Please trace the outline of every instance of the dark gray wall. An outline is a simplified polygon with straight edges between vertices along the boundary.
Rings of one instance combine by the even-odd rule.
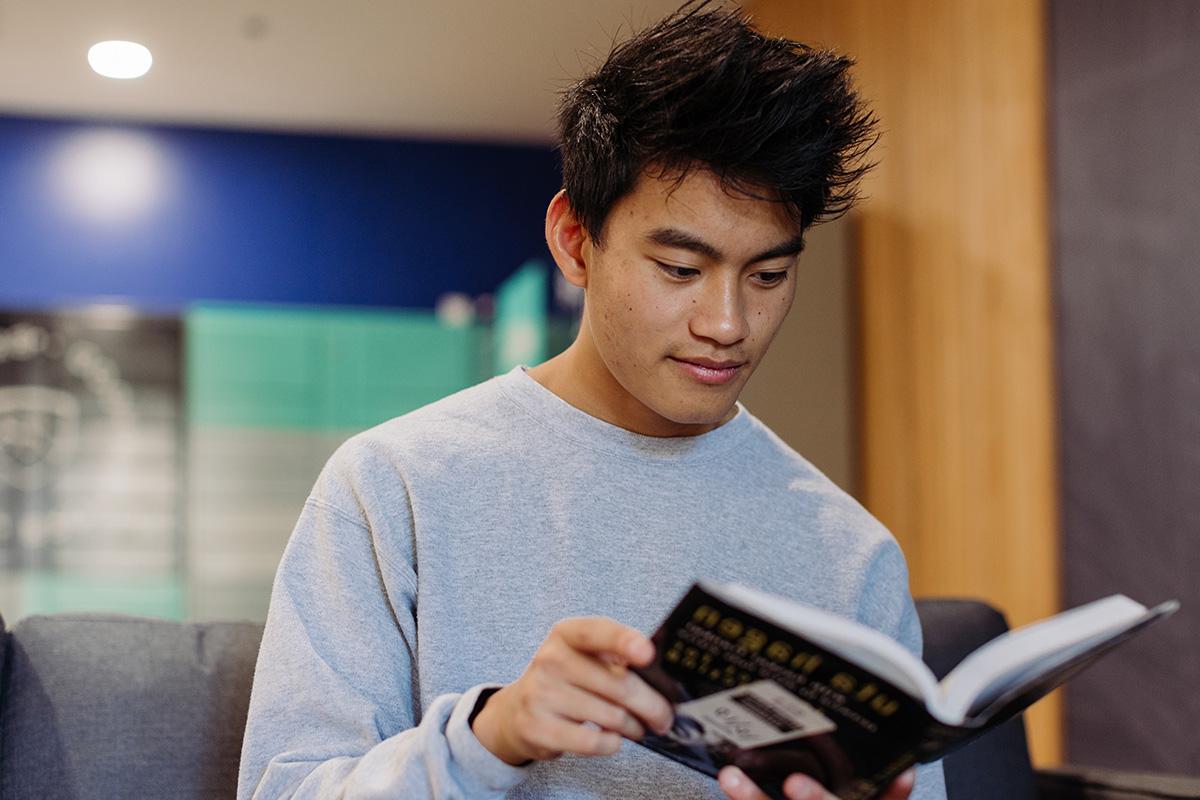
[[[1067,754],[1070,761],[1117,767],[1200,773],[1200,514],[1200,3],[1190,0],[1050,0],[1050,85],[1062,450],[1065,604],[1071,606],[1117,591],[1149,603],[1177,597],[1184,607],[1176,617],[1078,677],[1068,688]]]

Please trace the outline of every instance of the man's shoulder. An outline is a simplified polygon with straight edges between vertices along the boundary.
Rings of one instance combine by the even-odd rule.
[[[446,467],[471,454],[478,456],[490,449],[502,448],[509,439],[513,408],[500,386],[499,379],[493,378],[459,391],[351,436],[339,446],[327,462],[323,475],[340,483],[354,485],[384,481],[394,485],[397,479],[404,483],[408,474],[438,467]]]
[[[790,527],[802,521],[806,529],[814,535],[820,534],[834,538],[840,548],[870,553],[895,542],[892,535],[849,491],[833,480],[807,458],[787,443],[764,423],[751,415],[754,428],[744,455],[744,467],[748,476],[760,486],[771,487],[772,503],[763,505],[774,508],[776,515]]]
[[[371,448],[404,448],[425,443],[447,446],[466,444],[482,430],[494,429],[505,416],[511,415],[511,404],[502,390],[500,378],[492,378],[461,390],[377,425],[358,434],[350,440],[360,447]]]
[[[747,412],[750,418],[752,430],[741,458],[747,468],[761,477],[770,476],[770,484],[777,485],[782,484],[793,494],[818,497],[826,501],[844,504],[865,512],[855,499],[811,461],[786,442],[762,421]]]

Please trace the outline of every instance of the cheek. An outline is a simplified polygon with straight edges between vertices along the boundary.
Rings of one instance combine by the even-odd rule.
[[[782,296],[776,300],[762,305],[755,311],[752,320],[750,339],[752,344],[766,343],[771,341],[782,325],[790,309],[792,302],[792,296]]]
[[[613,346],[612,351],[615,359],[623,366],[633,369],[646,367],[653,359],[653,350],[662,344],[662,333],[656,327],[656,318],[654,305],[644,308],[636,303],[632,293],[623,293],[610,315],[608,337]]]
[[[634,368],[647,366],[663,351],[669,347],[672,331],[671,326],[672,312],[662,298],[656,298],[651,288],[629,279],[621,288],[614,287],[606,296],[606,300],[597,329],[606,347],[606,359],[612,367],[625,367]]]
[[[603,299],[596,305],[596,313],[592,320],[594,336],[603,359],[612,371],[621,372],[635,367],[645,359],[639,357],[639,334],[636,307],[633,302],[633,293],[624,287],[606,287],[603,293]]]

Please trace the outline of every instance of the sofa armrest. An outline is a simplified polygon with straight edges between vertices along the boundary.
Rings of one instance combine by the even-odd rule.
[[[262,624],[245,622],[186,623],[113,614],[29,615],[10,632],[0,716],[0,798],[225,798],[235,796],[241,746]]]
[[[1178,800],[1186,798],[1200,798],[1200,777],[1134,772],[1088,767],[1068,767],[1037,770],[1035,777],[1040,800]]]

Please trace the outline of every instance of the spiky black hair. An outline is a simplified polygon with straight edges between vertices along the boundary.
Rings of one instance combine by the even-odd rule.
[[[800,230],[843,214],[856,202],[858,179],[874,165],[864,159],[877,138],[877,120],[852,87],[848,72],[854,61],[833,51],[816,49],[789,39],[766,36],[754,29],[741,11],[712,8],[712,0],[690,0],[674,13],[616,46],[601,66],[565,90],[559,106],[559,150],[566,194],[575,213],[598,246],[602,245],[604,224],[615,202],[632,190],[642,172],[673,176],[680,181],[693,169],[708,169],[720,178],[726,191],[783,203]]]

